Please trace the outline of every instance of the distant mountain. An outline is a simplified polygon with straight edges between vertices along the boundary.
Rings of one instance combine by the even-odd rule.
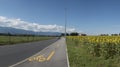
[[[0,33],[3,33],[8,34],[6,33],[15,34],[25,34],[38,35],[51,35],[49,36],[54,35],[60,35],[62,33],[56,32],[37,32],[31,31],[20,29],[13,28],[9,27],[0,27]]]

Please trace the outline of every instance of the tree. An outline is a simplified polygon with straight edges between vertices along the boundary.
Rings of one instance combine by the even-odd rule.
[[[100,34],[100,36],[109,36],[109,34]]]
[[[78,36],[80,34],[76,32],[73,32],[69,34],[72,36]]]
[[[65,36],[65,33],[61,33],[61,36]],[[66,36],[69,36],[69,33],[66,33]]]
[[[81,36],[87,36],[87,34],[81,34]]]
[[[111,36],[118,36],[120,34],[111,34]]]

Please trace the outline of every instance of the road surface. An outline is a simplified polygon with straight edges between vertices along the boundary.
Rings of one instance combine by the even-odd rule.
[[[34,55],[26,59],[11,66],[9,67],[69,67],[69,65],[67,53],[66,47],[65,38],[61,38],[61,39],[52,44],[41,51]]]
[[[43,49],[53,43],[57,41],[57,38],[49,40],[48,40],[37,42],[27,43],[14,45],[10,46],[11,45],[4,46],[0,46],[0,67],[8,67],[12,65],[25,59],[35,54]]]

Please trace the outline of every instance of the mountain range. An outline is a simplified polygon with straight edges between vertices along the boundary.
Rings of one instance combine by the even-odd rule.
[[[13,28],[9,27],[0,27],[0,33],[6,34],[10,33],[11,34],[22,34],[35,35],[43,35],[56,36],[57,35],[58,36],[62,34],[58,32],[37,32],[31,31],[20,29]]]

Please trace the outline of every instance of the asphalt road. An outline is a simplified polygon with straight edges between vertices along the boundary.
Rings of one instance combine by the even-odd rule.
[[[38,42],[26,43],[22,44],[18,44],[10,46],[11,45],[4,46],[0,46],[0,67],[8,67],[12,65],[25,59],[35,54],[43,49],[53,43],[57,41],[58,40],[56,37],[55,39],[47,40]]]
[[[52,44],[44,49],[33,56],[30,57],[26,59],[11,66],[9,67],[69,67],[68,57],[67,54],[66,45],[65,38],[61,38],[61,39]]]

